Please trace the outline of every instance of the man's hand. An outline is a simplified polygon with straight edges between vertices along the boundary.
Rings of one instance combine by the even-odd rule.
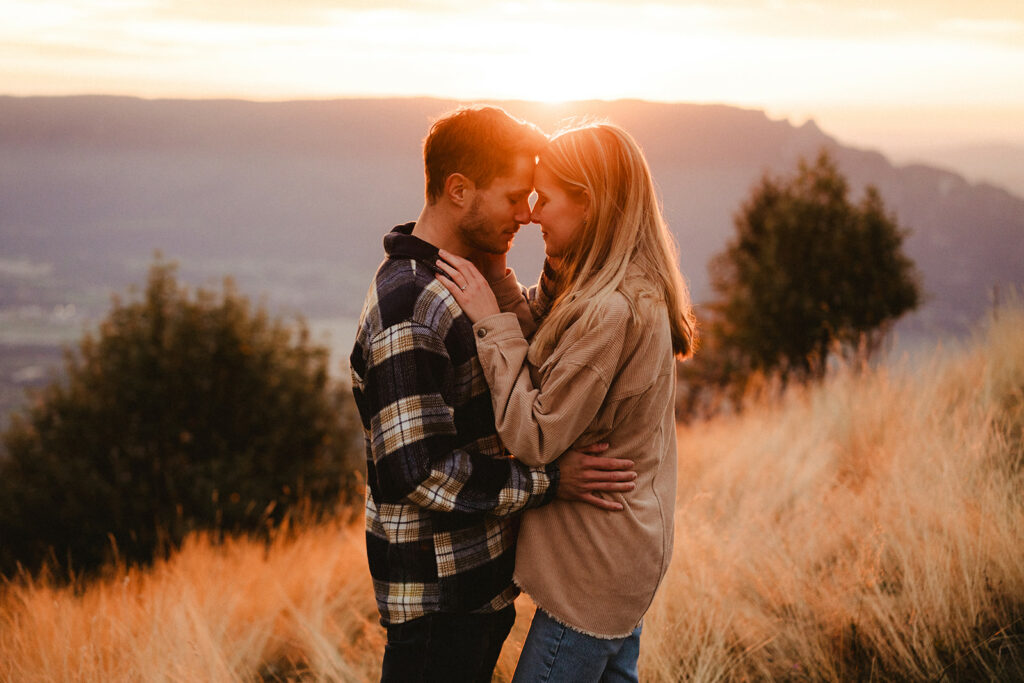
[[[584,502],[604,510],[619,511],[623,509],[622,504],[601,498],[598,492],[628,492],[635,488],[636,473],[632,471],[634,464],[632,460],[601,457],[597,455],[607,450],[609,444],[595,444],[579,450],[569,450],[557,459],[560,475],[556,497],[565,500]]]

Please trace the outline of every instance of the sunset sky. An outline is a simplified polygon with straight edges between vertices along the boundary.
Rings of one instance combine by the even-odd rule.
[[[234,97],[269,99],[428,95],[464,99],[530,99],[553,100],[638,98],[651,100],[725,103],[768,110],[769,115],[799,123],[810,117],[843,141],[889,148],[999,141],[1024,145],[1024,3],[1020,0],[833,0],[827,3],[792,0],[613,1],[567,0],[490,2],[467,0],[0,0],[0,94],[28,95],[98,93],[162,97]]]

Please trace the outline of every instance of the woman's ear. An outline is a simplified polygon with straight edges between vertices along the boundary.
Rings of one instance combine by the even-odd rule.
[[[460,173],[452,173],[446,178],[444,188],[444,194],[451,203],[459,207],[463,207],[466,203],[469,195],[475,188],[475,184],[467,177]]]

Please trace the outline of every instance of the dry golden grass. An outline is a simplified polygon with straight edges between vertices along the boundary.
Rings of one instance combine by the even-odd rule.
[[[281,532],[271,545],[245,539],[234,539],[217,546],[206,535],[193,535],[171,559],[148,570],[120,569],[110,578],[88,584],[84,589],[58,588],[45,579],[8,586],[0,604],[0,681],[223,681],[297,678],[311,673],[321,680],[362,680],[374,667],[383,643],[367,572],[361,531],[350,521]]]
[[[1024,445],[1024,312],[1004,309],[997,324],[967,349],[941,354],[908,368],[838,373],[821,386],[797,391],[736,416],[680,428],[680,469],[676,549],[669,575],[645,623],[641,661],[644,681],[1024,679]],[[359,519],[283,530],[269,546],[243,538],[216,545],[196,534],[169,560],[147,570],[119,568],[107,579],[74,588],[59,587],[44,577],[7,585],[0,595],[0,681],[231,681],[272,680],[360,681],[377,679],[383,642],[369,582]],[[503,653],[496,679],[508,680],[530,619],[530,601],[521,597],[519,619]]]
[[[1006,312],[984,338],[960,353],[936,355],[911,371],[841,372],[822,386],[790,393],[775,405],[762,405],[741,415],[681,429],[677,544],[670,576],[648,618],[643,667],[645,680],[908,680],[1019,679],[1024,676],[1024,513],[1021,430],[1024,425],[1024,318],[1019,310]]]

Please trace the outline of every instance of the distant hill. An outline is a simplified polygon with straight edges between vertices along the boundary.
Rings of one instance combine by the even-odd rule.
[[[961,173],[971,182],[987,182],[1004,188],[1018,196],[1024,196],[1024,146],[1009,144],[983,144],[920,149],[910,152],[902,152],[893,159],[899,162],[910,162],[923,163]]]
[[[270,303],[315,317],[356,317],[369,279],[381,256],[381,236],[394,224],[415,218],[422,203],[421,142],[431,119],[455,103],[427,98],[280,102],[148,100],[114,97],[0,98],[0,309],[77,302],[79,311],[104,311],[106,292],[140,280],[155,248],[181,261],[184,275],[201,282],[233,273],[248,292],[265,293]],[[914,231],[906,246],[924,274],[927,304],[911,325],[928,333],[960,330],[984,311],[995,283],[1024,283],[1024,201],[995,186],[971,184],[956,174],[921,165],[896,167],[879,153],[843,147],[811,123],[798,127],[756,111],[724,106],[617,101],[576,103],[559,106],[511,102],[502,105],[550,131],[571,114],[605,117],[626,127],[644,147],[663,195],[666,214],[680,244],[682,265],[698,302],[710,296],[706,264],[732,234],[731,217],[763,171],[791,173],[799,156],[813,157],[822,146],[832,150],[858,196],[864,183],[874,183],[901,223]],[[537,226],[525,226],[510,259],[524,280],[538,273],[542,251]]]

